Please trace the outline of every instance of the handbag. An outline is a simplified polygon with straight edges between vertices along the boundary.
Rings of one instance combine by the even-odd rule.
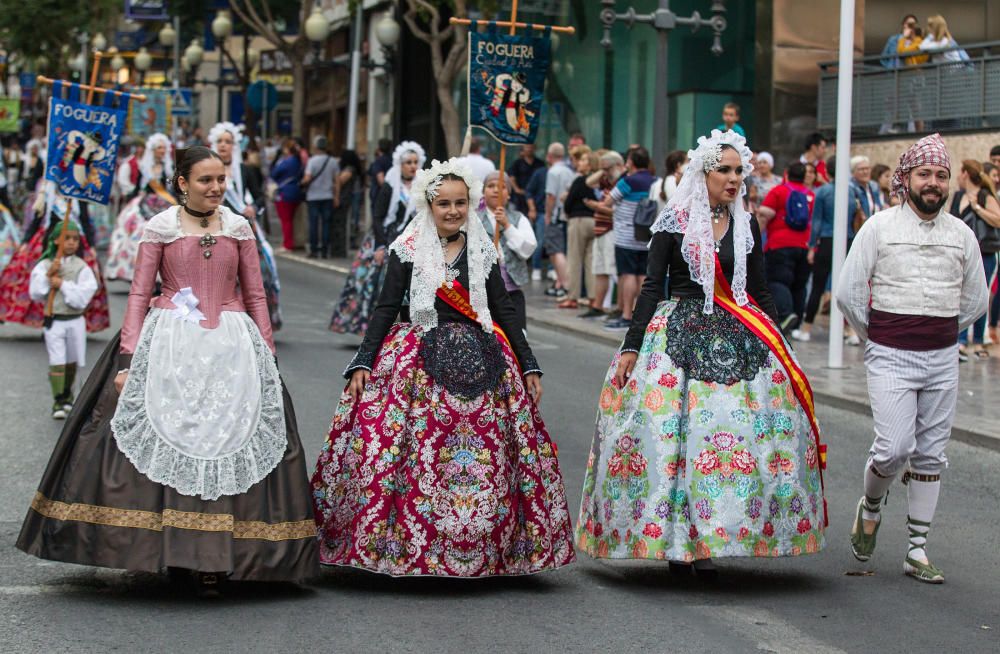
[[[979,244],[981,253],[989,254],[1000,252],[1000,228],[994,227],[978,216],[970,206],[965,213],[961,214],[961,218],[973,231]],[[964,190],[956,194],[952,204],[951,213],[957,216]],[[976,200],[981,206],[985,206],[989,192],[985,189],[981,189]]]

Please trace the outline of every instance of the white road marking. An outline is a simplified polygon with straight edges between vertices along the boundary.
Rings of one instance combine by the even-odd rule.
[[[715,605],[704,607],[705,612],[713,617],[721,617],[728,622],[740,625],[747,638],[754,641],[759,650],[776,654],[799,654],[806,651],[812,654],[845,654],[844,650],[831,646],[804,633],[771,611],[746,607],[721,607]]]
[[[76,584],[66,583],[68,584],[48,584],[24,585],[0,586],[0,596],[35,596],[53,594],[62,594],[87,591],[92,591],[93,587]]]

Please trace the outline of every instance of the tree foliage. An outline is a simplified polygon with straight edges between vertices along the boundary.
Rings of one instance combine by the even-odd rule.
[[[432,68],[440,110],[440,121],[449,153],[454,156],[460,153],[462,141],[460,112],[451,93],[454,83],[466,64],[467,58],[468,29],[464,26],[450,24],[449,18],[469,18],[469,5],[467,0],[406,0],[406,10],[402,16],[413,35],[428,45],[430,49]],[[495,15],[498,7],[498,0],[487,0],[476,4],[475,8],[485,20]]]
[[[275,0],[229,0],[229,5],[237,18],[287,56],[293,67],[292,128],[294,134],[303,135],[305,126],[305,58],[310,48],[309,42],[304,33],[304,26],[313,6],[313,2],[306,0],[295,2],[279,2]],[[299,34],[290,39],[286,37],[276,29],[277,18],[281,17],[287,21],[289,16],[298,16]]]
[[[80,49],[75,37],[84,30],[91,34],[107,30],[114,15],[121,11],[121,0],[96,0],[78,1],[56,0],[0,0],[0,41],[8,51],[29,59],[44,55],[54,61],[58,59],[64,45],[68,45],[74,52]]]

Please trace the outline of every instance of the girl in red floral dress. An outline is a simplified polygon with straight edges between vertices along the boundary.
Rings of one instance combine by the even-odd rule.
[[[385,284],[362,345],[345,373],[350,382],[341,399],[312,481],[322,563],[352,566],[396,576],[419,575],[470,577],[530,574],[559,567],[574,561],[569,516],[555,449],[536,406],[542,394],[541,371],[519,327],[499,269],[497,251],[478,218],[469,219],[469,208],[479,206],[482,183],[455,158],[418,173],[412,188],[419,214],[390,248]]]

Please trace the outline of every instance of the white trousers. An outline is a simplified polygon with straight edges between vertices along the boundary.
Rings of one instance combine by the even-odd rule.
[[[908,464],[913,473],[938,474],[948,465],[944,450],[950,438],[956,407],[959,370],[958,345],[931,351],[913,351],[891,348],[868,341],[865,352],[868,386],[874,421],[875,439],[870,451],[869,464],[883,476],[893,477]]]
[[[76,362],[82,369],[86,364],[85,358],[86,350],[86,326],[85,319],[82,315],[72,320],[53,320],[51,327],[44,329],[45,343],[49,358],[49,366],[62,365]]]

